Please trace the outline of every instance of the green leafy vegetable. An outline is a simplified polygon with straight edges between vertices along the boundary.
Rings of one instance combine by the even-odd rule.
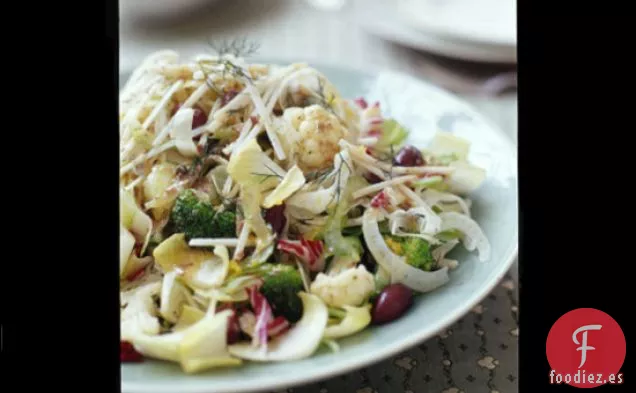
[[[274,314],[281,315],[291,322],[296,322],[301,318],[303,310],[302,301],[298,295],[299,292],[304,290],[302,279],[298,270],[294,267],[290,265],[276,264],[267,264],[262,267],[268,266],[263,276],[264,282],[260,290],[262,294],[266,297],[273,310]]]
[[[193,190],[189,189],[184,191],[177,197],[170,217],[172,228],[176,233],[185,233],[186,239],[197,238],[211,238],[236,237],[236,217],[234,212],[228,211],[217,213],[211,203],[203,198],[199,197]]]
[[[351,206],[351,195],[357,190],[367,185],[367,181],[362,176],[352,176],[349,180],[340,198],[340,202],[331,211],[324,230],[324,239],[328,250],[337,256],[357,257],[359,259],[362,253],[362,248],[358,238],[345,238],[342,233],[343,226],[347,218],[347,213]]]
[[[399,148],[404,142],[408,136],[409,132],[406,128],[399,124],[396,120],[389,118],[390,119],[385,119],[382,125],[382,134],[379,139],[375,147],[376,148],[383,149],[392,147],[395,148]]]
[[[435,262],[430,245],[426,240],[416,237],[401,237],[389,235],[385,235],[385,240],[390,249],[399,256],[404,256],[408,264],[424,271],[431,271]]]

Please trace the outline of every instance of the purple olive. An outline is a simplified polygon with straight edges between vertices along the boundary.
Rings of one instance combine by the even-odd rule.
[[[400,283],[390,285],[384,288],[376,300],[372,312],[372,321],[376,324],[380,324],[393,321],[403,315],[408,308],[412,305],[413,299],[413,295],[412,290]]]
[[[193,116],[192,127],[193,129],[202,126],[207,123],[208,118],[205,112],[198,108],[193,108],[194,112]]]
[[[402,148],[397,154],[394,159],[394,163],[395,165],[407,167],[422,166],[426,164],[420,151],[415,147],[411,145],[407,145]]]
[[[223,311],[227,309],[233,310],[233,313],[228,320],[227,330],[226,337],[228,344],[232,344],[238,342],[241,337],[241,331],[238,319],[239,318],[238,311],[234,309],[234,307],[230,304],[223,304],[219,307],[219,311]]]
[[[287,220],[284,214],[285,208],[285,204],[281,204],[266,210],[264,216],[265,221],[271,225],[274,232],[280,235],[286,224]]]

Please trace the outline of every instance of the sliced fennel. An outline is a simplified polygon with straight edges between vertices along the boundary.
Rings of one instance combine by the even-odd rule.
[[[287,205],[299,208],[304,209],[314,214],[322,213],[332,206],[338,206],[340,193],[343,189],[344,190],[352,173],[353,165],[348,148],[338,153],[334,158],[334,170],[325,178],[334,180],[331,186],[313,191],[311,190],[300,190],[290,197],[286,202]]]
[[[260,191],[264,191],[276,187],[285,176],[287,172],[283,169],[264,153],[255,139],[252,139],[245,143],[236,151],[232,155],[229,161],[227,168],[228,173],[234,181],[244,187],[255,187]]]
[[[276,205],[280,205],[286,199],[291,195],[302,187],[305,183],[305,178],[301,170],[295,164],[283,178],[279,185],[266,197],[263,203],[263,207],[270,208]]]
[[[382,133],[375,147],[381,149],[390,149],[388,148],[398,149],[404,142],[408,136],[409,132],[406,128],[399,124],[396,120],[392,119],[385,119],[382,124]]]
[[[389,226],[390,230],[393,235],[419,237],[427,241],[432,244],[436,244],[440,242],[433,236],[440,230],[442,223],[441,218],[430,209],[426,207],[416,207],[405,211],[400,209],[393,212],[389,217]],[[410,230],[404,231],[405,228]]]
[[[260,202],[260,195],[257,189],[253,187],[246,187],[243,188],[240,200],[240,205],[245,216],[245,221],[257,238],[257,250],[259,252],[268,246],[274,238],[271,228],[266,222],[261,214]]]
[[[349,237],[345,238],[342,234],[342,230],[346,219],[347,213],[351,207],[353,201],[352,198],[353,193],[368,184],[364,178],[360,176],[353,176],[347,182],[343,192],[341,193],[339,202],[331,212],[324,229],[324,239],[329,251],[338,257],[342,257],[359,261],[363,250],[359,238],[355,237]]]
[[[189,247],[185,239],[185,234],[174,234],[159,244],[153,251],[153,256],[156,263],[160,266],[163,271],[167,272],[177,267],[198,266],[206,260],[214,259],[214,254],[208,251]]]
[[[121,322],[121,339],[127,341],[136,335],[140,334],[155,335],[159,333],[160,329],[153,300],[153,296],[158,295],[161,289],[161,283],[156,282],[144,285],[133,290],[129,297],[127,306],[121,312],[120,318]]]
[[[454,212],[445,212],[439,214],[442,219],[442,230],[456,229],[463,233],[462,242],[465,248],[469,251],[478,250],[480,262],[490,259],[491,249],[489,241],[482,230],[476,222],[468,216]]]
[[[184,278],[190,286],[200,289],[208,289],[221,287],[228,273],[230,260],[227,248],[224,246],[216,246],[214,249],[214,257],[200,261],[201,262],[188,266],[185,270]]]
[[[371,306],[369,304],[359,307],[343,306],[346,313],[345,316],[339,324],[330,326],[325,329],[324,337],[330,339],[335,339],[351,335],[364,329],[371,321],[371,314],[370,312]]]
[[[184,335],[178,346],[178,353],[181,365],[185,372],[192,373],[215,367],[240,365],[243,361],[232,357],[227,350],[227,332],[229,320],[233,313],[233,310],[225,310],[215,314],[208,314],[195,324],[183,331]]]
[[[181,330],[162,335],[151,335],[139,333],[134,335],[129,339],[137,351],[148,357],[180,363],[185,372],[192,373],[214,367],[237,365],[241,364],[240,359],[232,358],[227,351],[226,335],[228,320],[232,313],[231,309],[215,314],[209,313],[195,323]]]
[[[177,280],[178,275],[177,271],[173,271],[166,273],[163,278],[162,285],[159,311],[162,317],[168,321],[173,323],[177,322],[183,306],[192,303],[191,294],[187,288]]]
[[[445,284],[449,281],[448,273],[445,267],[435,271],[429,272],[418,269],[406,263],[405,258],[394,254],[387,245],[379,229],[377,220],[378,210],[370,208],[364,212],[362,228],[365,241],[369,250],[377,262],[379,264],[390,273],[391,279],[391,283],[401,283],[418,292],[429,292]]]
[[[186,330],[182,330],[182,331],[159,335],[136,334],[128,340],[134,345],[134,346],[137,351],[147,357],[174,362],[179,362],[179,352],[178,354],[179,345],[184,336]]]
[[[288,361],[300,359],[311,356],[319,346],[326,328],[328,317],[327,307],[317,296],[300,291],[299,295],[303,304],[303,316],[288,332],[268,343],[267,350],[253,346],[249,343],[241,343],[230,345],[228,349],[231,354],[240,358],[255,361]]]
[[[183,156],[190,157],[194,157],[198,155],[197,148],[193,141],[192,124],[194,114],[194,110],[190,108],[181,108],[174,116],[172,120],[172,127],[170,130],[170,136],[175,139],[177,149]]]
[[[144,195],[146,202],[145,207],[152,206],[151,209],[152,214],[155,219],[160,219],[165,216],[168,212],[171,204],[178,195],[178,192],[169,193],[167,191],[174,181],[176,173],[176,166],[169,163],[162,163],[154,166],[148,176],[144,179],[143,186]]]
[[[141,210],[134,199],[134,197],[127,191],[121,188],[120,189],[120,224],[143,240],[144,238],[141,254],[143,254],[150,238],[153,226],[152,219]]]
[[[120,278],[125,276],[125,270],[127,262],[133,251],[135,240],[132,234],[122,225],[120,225]]]
[[[422,198],[431,206],[438,206],[444,210],[443,205],[440,206],[440,203],[453,203],[458,205],[462,213],[470,216],[470,208],[464,199],[454,194],[450,193],[437,191],[438,190],[428,189],[422,193]]]
[[[447,162],[440,162],[441,165],[448,165],[453,170],[445,181],[449,191],[459,194],[467,194],[473,192],[482,184],[486,177],[485,170],[473,165],[468,162],[468,156],[470,148],[470,143],[464,139],[447,132],[438,132],[434,137],[427,151],[433,154],[436,160],[444,160]]]
[[[198,308],[190,305],[184,305],[182,309],[180,314],[179,319],[172,329],[175,331],[179,331],[183,330],[192,325],[196,323],[204,317],[205,313]]]
[[[431,152],[436,156],[454,156],[458,160],[463,161],[467,160],[470,148],[470,142],[462,138],[456,136],[448,132],[437,132],[427,150]]]

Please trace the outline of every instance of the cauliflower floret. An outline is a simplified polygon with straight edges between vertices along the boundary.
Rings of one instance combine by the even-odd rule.
[[[286,109],[283,116],[294,128],[298,133],[296,148],[297,158],[299,166],[304,172],[324,169],[330,167],[333,163],[334,156],[341,150],[338,144],[339,140],[346,137],[347,131],[340,122],[336,116],[329,112],[319,105],[311,105],[304,108],[292,108]]]
[[[356,268],[352,268],[345,270],[334,276],[329,276],[322,273],[319,273],[314,281],[311,285],[310,291],[318,296],[327,304],[334,307],[351,306],[355,307],[361,305],[371,294],[375,290],[374,278],[372,274],[367,271],[364,265],[360,265]]]
[[[297,130],[299,129],[301,122],[305,119],[304,109],[299,107],[286,108],[283,114],[284,119],[291,124],[294,129]]]

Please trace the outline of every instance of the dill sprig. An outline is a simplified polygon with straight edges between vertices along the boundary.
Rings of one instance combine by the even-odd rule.
[[[328,98],[325,93],[325,87],[323,79],[319,76],[317,76],[318,90],[315,95],[318,100],[320,105],[322,106],[328,111],[337,117],[338,117],[333,108],[333,104],[335,99],[335,95],[331,93]]]
[[[219,58],[219,59],[210,63],[221,66],[221,72],[223,77],[226,78],[228,74],[236,78],[241,78],[252,84],[252,78],[244,69],[233,62],[227,55],[231,55],[235,58],[243,58],[248,57],[256,53],[261,45],[253,41],[250,41],[246,38],[240,38],[240,39],[213,41],[208,41],[209,45]]]
[[[394,145],[393,144],[389,145],[389,153],[387,154],[382,155],[381,153],[374,157],[379,161],[385,163],[389,163],[390,167],[389,171],[384,170],[380,170],[387,175],[389,179],[392,179],[394,175],[393,173],[393,169],[395,164],[395,159],[396,153],[394,149]]]
[[[253,172],[252,175],[257,176],[263,177],[259,183],[260,184],[261,184],[268,180],[268,179],[276,177],[277,178],[281,179],[283,178],[279,175],[275,174],[267,174],[257,173]]]
[[[258,43],[247,39],[247,37],[238,38],[229,40],[208,41],[209,46],[211,47],[218,56],[222,56],[230,54],[236,57],[248,57],[256,53],[260,47]]]
[[[277,173],[271,168],[269,166],[265,165],[265,169],[266,168],[271,172],[269,173],[262,173],[252,172],[251,174],[255,176],[261,176],[264,178],[259,182],[262,183],[266,181],[270,178],[274,177],[278,178],[282,180],[283,178],[282,176]]]
[[[199,60],[197,64],[205,77],[206,83],[210,89],[214,91],[218,94],[223,94],[211,81],[211,74],[220,74],[223,79],[228,79],[228,76],[244,80],[248,83],[252,83],[252,77],[241,67],[228,58],[228,54],[237,58],[243,58],[248,57],[257,52],[260,46],[259,44],[246,38],[239,38],[239,39],[215,41],[208,41],[209,46],[218,57],[216,60]]]
[[[340,166],[344,165],[342,164],[346,165],[350,172],[351,173],[353,173],[353,170],[346,160],[343,157],[341,152],[338,152],[338,154],[341,159],[341,164]]]
[[[307,182],[316,181],[318,181],[318,185],[322,184],[329,176],[333,170],[333,167],[327,167],[329,168],[308,173],[306,176]]]
[[[343,157],[340,151],[338,154],[341,160],[340,164],[338,167],[336,177],[336,193],[332,197],[328,205],[329,205],[335,201],[336,205],[340,204],[340,199],[342,191],[341,182],[341,175],[344,164],[349,170],[350,174],[354,172],[352,169]]]

